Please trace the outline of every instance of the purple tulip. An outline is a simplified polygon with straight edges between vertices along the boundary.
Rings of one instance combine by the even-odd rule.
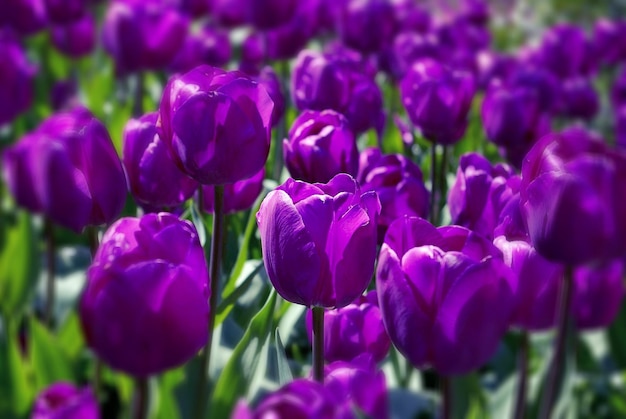
[[[624,265],[623,260],[614,260],[609,262],[579,267],[574,274],[574,292],[572,304],[576,327],[580,329],[590,329],[607,327],[613,322],[621,307],[624,295],[624,285],[623,281]]]
[[[97,355],[113,368],[137,377],[143,377],[159,373],[182,364],[189,360],[207,343],[209,312],[208,301],[209,295],[207,266],[197,233],[192,224],[167,213],[145,215],[140,218],[122,218],[112,225],[103,236],[100,246],[87,273],[88,280],[80,305],[80,315],[87,343]]]
[[[541,139],[529,152],[522,168],[521,199],[520,203],[532,243],[539,253],[550,260],[577,266],[600,258],[604,260],[622,256],[626,248],[626,220],[623,216],[626,210],[626,202],[619,197],[626,196],[626,155],[610,149],[598,138],[580,128],[572,128],[559,133],[550,134]]]
[[[431,29],[432,20],[431,15],[424,5],[411,0],[392,0],[392,6],[394,7],[395,19],[397,23],[398,32],[405,31],[412,31],[425,34]]]
[[[289,21],[297,11],[299,4],[299,0],[251,0],[248,5],[249,21],[255,27],[262,30],[275,28]]]
[[[557,105],[560,113],[566,117],[575,118],[579,118],[585,120],[590,120],[598,113],[600,105],[598,95],[590,79],[583,77],[577,77],[564,80],[561,86],[561,93],[560,100]]]
[[[50,104],[55,111],[74,108],[72,107],[80,106],[80,102],[78,98],[78,90],[77,81],[73,78],[56,81],[53,85],[50,92]]]
[[[403,78],[414,62],[424,58],[438,59],[441,54],[441,49],[437,37],[432,34],[422,34],[411,31],[406,31],[398,34],[393,41],[389,66],[389,70],[393,76],[399,79]]]
[[[284,116],[286,108],[286,101],[280,79],[279,78],[271,66],[263,67],[256,78],[259,84],[264,87],[267,92],[274,103],[274,108],[272,114],[271,123],[272,127],[276,126],[283,116]]]
[[[626,148],[626,106],[623,106],[615,110],[616,126],[616,146],[622,149]]]
[[[283,151],[286,167],[293,178],[310,182],[328,182],[331,178],[340,173],[347,173],[354,177],[358,169],[358,153],[356,140],[348,125],[348,121],[340,114],[332,110],[320,111],[305,111],[295,120],[289,132],[289,137],[283,141]]]
[[[252,207],[259,195],[263,187],[263,182],[265,175],[265,168],[262,168],[258,173],[247,179],[244,179],[231,184],[224,185],[223,210],[225,214],[246,210]],[[202,186],[203,192],[203,196],[204,210],[210,213],[214,213],[214,186]]]
[[[350,361],[364,354],[371,356],[374,362],[380,362],[387,356],[391,343],[383,325],[376,292],[373,290],[360,297],[352,303],[342,308],[324,311],[324,359],[329,362],[340,361]],[[307,310],[306,323],[309,339],[312,340],[312,310]]]
[[[3,5],[2,17],[0,15],[0,27],[5,26],[10,26],[21,35],[31,35],[43,29],[47,23],[47,19],[44,0],[4,0]]]
[[[479,154],[474,152],[461,155],[455,181],[450,189],[448,197],[448,205],[453,223],[466,227],[487,238],[492,239],[494,229],[497,224],[500,213],[509,199],[518,191],[519,181],[512,168],[505,164],[492,165],[486,158]]]
[[[56,382],[43,390],[36,398],[30,418],[33,419],[99,419],[100,417],[98,402],[91,389],[87,387],[80,389],[69,383],[63,382]]]
[[[89,13],[85,13],[82,17],[75,21],[61,25],[54,25],[51,29],[52,43],[61,52],[73,58],[79,58],[89,54],[93,51],[95,44],[95,27],[96,23],[94,17]]]
[[[87,6],[87,0],[44,0],[46,8],[46,14],[50,21],[56,24],[65,24],[76,21],[82,17],[86,10]]]
[[[537,95],[539,108],[541,112],[553,112],[558,99],[559,91],[558,79],[551,73],[545,69],[521,64],[520,62],[521,67],[516,69],[507,81],[507,85],[513,88],[522,88],[531,90]]]
[[[131,119],[126,125],[123,138],[123,160],[131,193],[138,202],[149,207],[162,209],[176,207],[191,197],[198,187],[198,183],[182,172],[173,161],[166,144],[159,136],[156,125],[159,114],[155,112],[144,115],[138,119]]]
[[[166,85],[160,106],[160,121],[162,132],[162,138],[168,145],[174,159],[183,171],[202,184],[218,185],[231,183],[254,176],[264,165],[269,152],[270,138],[270,122],[274,105],[266,90],[256,82],[239,72],[229,72],[208,66],[200,66],[185,74],[172,77]]]
[[[399,154],[391,154],[383,155],[379,148],[369,148],[361,153],[360,158],[359,170],[357,179],[361,185],[363,191],[373,190],[378,194],[381,204],[381,211],[378,221],[378,242],[382,243],[386,231],[389,226],[396,219],[406,215],[424,217],[428,215],[429,209],[430,195],[424,184],[421,169],[409,159]]]
[[[492,83],[502,83],[509,79],[514,72],[518,64],[516,57],[509,55],[489,50],[478,52],[476,59],[478,70],[478,87],[483,90],[487,90]]]
[[[613,20],[602,18],[595,22],[593,34],[593,45],[596,55],[603,64],[614,65],[626,58],[626,47],[624,43],[626,40],[626,20]]]
[[[205,64],[217,67],[225,66],[229,62],[231,55],[231,47],[228,34],[225,30],[206,25],[196,33],[189,33],[186,38],[184,43],[180,50],[170,65],[171,72],[178,72],[182,73],[187,72],[200,65]]]
[[[194,18],[200,18],[206,15],[211,11],[211,7],[214,0],[180,0],[180,9],[190,15]]]
[[[582,74],[589,49],[588,44],[584,30],[577,26],[567,23],[561,23],[550,28],[544,33],[538,54],[538,59],[541,65],[548,69],[559,78],[566,78]]]
[[[465,73],[454,73],[441,64],[431,59],[423,59],[415,63],[408,72],[402,81],[400,87],[402,102],[412,122],[421,131],[423,136],[431,142],[443,144],[452,144],[459,140],[464,134],[467,126],[467,116],[474,93],[474,82],[472,77]]]
[[[147,70],[161,70],[171,63],[183,46],[188,29],[188,19],[176,9],[173,4],[167,4],[159,0],[113,0],[108,6],[103,25],[103,41],[105,49],[115,60],[116,70],[117,75]]]
[[[0,62],[0,95],[0,126],[10,122],[20,114],[28,110],[33,100],[34,92],[34,77],[36,73],[36,68],[28,62],[27,57],[14,35],[9,30],[0,30],[0,56],[4,57]]]
[[[212,0],[212,15],[218,25],[223,27],[230,28],[236,27],[247,23],[249,4],[250,0]]]
[[[343,43],[349,47],[364,53],[370,53],[377,52],[384,46],[390,43],[396,30],[395,10],[390,0],[347,0],[343,3],[338,22],[338,28],[340,37]]]
[[[111,222],[121,213],[126,197],[126,183],[122,165],[104,125],[99,121],[85,108],[79,107],[71,111],[56,114],[43,121],[37,129],[27,135],[5,151],[4,158],[5,177],[9,188],[19,205],[33,212],[43,213],[53,221],[78,233],[87,225],[97,225]]]
[[[334,394],[329,388],[324,387],[321,383],[306,379],[297,379],[287,384],[264,398],[253,411],[243,400],[238,403],[230,419],[263,419],[267,418],[286,419],[325,418],[334,419],[357,419],[352,412],[349,405],[339,403],[341,395]]]
[[[611,103],[614,108],[618,108],[622,107],[626,105],[626,67],[619,72],[619,73],[613,82],[610,92],[610,97]]]
[[[356,181],[347,174],[338,174],[326,184],[310,184],[289,179],[275,190],[269,193],[262,203],[257,216],[265,265],[270,280],[280,295],[286,300],[303,305],[341,308],[349,304],[361,295],[371,281],[376,257],[376,228],[380,205],[375,192],[362,193]]]
[[[441,374],[447,375],[467,373],[481,366],[493,355],[501,338],[508,328],[515,304],[515,279],[510,269],[503,264],[500,252],[487,240],[462,227],[454,226],[436,228],[424,220],[416,217],[405,217],[397,220],[390,226],[380,253],[377,271],[377,288],[384,324],[393,343],[413,365],[420,368],[430,366]]]
[[[305,48],[308,42],[313,36],[318,28],[318,24],[316,12],[318,2],[322,0],[311,0],[304,2],[299,2],[298,9],[292,18],[287,22],[280,26],[265,32],[267,58],[274,60],[281,60],[290,59],[296,56],[301,50]]]
[[[252,76],[258,75],[265,62],[266,54],[266,41],[260,33],[253,32],[246,37],[241,44],[241,56],[239,64],[239,70]]]

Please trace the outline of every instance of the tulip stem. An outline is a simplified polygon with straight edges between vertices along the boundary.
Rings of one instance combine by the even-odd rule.
[[[196,413],[195,417],[199,419],[204,418],[206,406],[208,382],[208,372],[210,364],[211,354],[211,350],[213,339],[213,332],[215,321],[220,270],[221,266],[222,240],[222,236],[224,232],[224,213],[223,209],[224,185],[215,185],[214,190],[214,211],[212,232],[210,266],[210,289],[209,312],[209,337],[208,342],[202,353],[201,358],[200,378],[196,398]]]
[[[518,357],[518,373],[519,377],[516,397],[516,401],[514,415],[514,419],[524,419],[525,415],[527,386],[528,368],[529,342],[529,336],[527,331],[522,331]]]
[[[313,322],[313,379],[323,384],[324,378],[324,308],[322,307],[315,306],[312,308]]]
[[[440,381],[441,403],[441,419],[448,419],[452,418],[452,395],[451,380],[448,376],[439,375]]]
[[[436,176],[436,159],[437,155],[436,148],[436,143],[432,143],[431,148],[430,176],[431,185],[430,208],[430,220],[433,225],[437,225],[437,220],[436,211],[437,207]]]
[[[571,265],[567,265],[563,279],[559,305],[557,335],[553,345],[553,354],[546,381],[546,390],[543,394],[539,418],[542,419],[548,419],[552,416],[552,412],[556,394],[559,383],[563,374],[568,336],[570,333],[568,325],[571,302],[573,294],[573,269]]]
[[[46,216],[44,223],[44,232],[46,239],[47,277],[46,288],[46,297],[44,313],[44,322],[49,328],[53,328],[54,318],[55,292],[55,282],[56,260],[55,261],[56,245],[54,235],[54,229],[53,222]]]
[[[98,231],[97,227],[93,226],[88,226],[87,229],[86,233],[92,259],[93,259],[95,255],[99,245]]]
[[[148,382],[148,378],[144,377],[142,378],[137,378],[136,381],[135,388],[134,413],[133,417],[136,419],[147,419],[148,407],[148,395],[149,389]]]
[[[93,261],[99,245],[98,230],[96,226],[89,225],[86,230],[87,240],[89,244],[90,252]],[[98,400],[99,395],[101,379],[102,371],[102,362],[94,353],[94,373],[92,381],[92,385],[94,394]]]

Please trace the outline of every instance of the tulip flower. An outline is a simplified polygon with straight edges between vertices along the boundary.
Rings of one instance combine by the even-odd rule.
[[[274,105],[266,90],[256,82],[239,72],[229,72],[208,66],[200,66],[187,73],[171,78],[165,88],[160,106],[161,137],[166,142],[175,161],[184,172],[202,184],[218,185],[231,183],[254,176],[264,165],[269,152],[270,138],[270,124]]]
[[[57,24],[65,24],[76,21],[82,17],[86,10],[87,6],[87,0],[44,0],[46,10],[46,14],[50,21]]]
[[[4,30],[0,30],[0,56],[4,57],[0,62],[0,73],[3,75],[0,78],[0,126],[10,122],[20,114],[29,109],[33,100],[34,92],[34,77],[36,72],[36,68],[28,62],[27,57],[16,38],[10,31]]]
[[[156,125],[158,114],[154,112],[145,115],[138,119],[131,119],[125,127],[123,139],[123,162],[127,173],[130,192],[138,202],[148,207],[161,209],[177,207],[192,196],[199,186],[197,182],[186,175],[176,166],[169,153],[167,146],[158,133]]]
[[[617,259],[607,262],[579,267],[574,272],[574,288],[572,306],[576,327],[580,329],[594,329],[608,327],[616,317],[622,305],[625,293],[623,280],[624,264],[622,260]]]
[[[271,99],[274,103],[274,108],[272,113],[271,122],[272,127],[276,126],[283,116],[284,116],[286,108],[286,101],[281,83],[275,71],[269,66],[267,66],[262,68],[256,78],[260,85],[263,86],[268,93]]]
[[[544,33],[538,52],[538,60],[541,65],[549,70],[559,78],[566,78],[583,74],[585,65],[588,59],[589,47],[584,30],[581,28],[572,24],[565,23],[561,23],[553,26]]]
[[[395,221],[389,228],[379,256],[376,284],[384,323],[392,342],[409,361],[418,368],[431,367],[443,375],[465,374],[483,365],[494,353],[500,340],[508,328],[515,304],[516,283],[512,273],[501,260],[501,253],[487,240],[462,227],[454,226],[436,228],[424,220],[416,217],[405,217]]]
[[[390,43],[396,30],[395,11],[391,2],[387,0],[345,0],[340,12],[338,22],[338,29],[341,39],[344,44],[361,52],[366,53],[378,52],[383,46]]]
[[[99,248],[87,273],[87,285],[80,304],[80,316],[87,343],[101,359],[113,368],[139,378],[159,373],[187,362],[207,343],[208,333],[209,307],[208,273],[204,253],[193,225],[167,213],[145,215],[140,218],[123,218],[114,223],[104,234]]]
[[[229,62],[231,55],[231,45],[227,31],[206,25],[196,33],[189,33],[186,38],[181,48],[170,65],[171,72],[187,72],[200,65],[205,64],[217,67],[225,66]]]
[[[96,419],[100,418],[99,408],[97,400],[90,388],[78,388],[71,384],[66,382],[57,382],[45,388],[36,398],[30,419]]]
[[[564,81],[561,86],[561,93],[560,100],[557,104],[559,113],[567,117],[574,118],[579,118],[585,120],[590,120],[598,113],[600,105],[598,95],[590,79],[583,77],[576,77]]]
[[[46,10],[44,0],[5,0],[3,4],[3,12],[0,18],[0,27],[5,26],[9,26],[22,35],[31,35],[41,30],[46,26],[47,22]]]
[[[623,41],[626,40],[626,21],[622,19],[616,20],[601,18],[595,22],[593,30],[593,37],[592,41],[594,54],[603,64],[612,65],[616,64],[626,56],[626,48]]]
[[[348,305],[360,296],[371,281],[376,255],[376,230],[380,204],[375,192],[362,193],[356,181],[347,174],[338,174],[326,184],[313,184],[289,179],[275,190],[269,193],[262,203],[257,218],[261,239],[263,257],[270,281],[282,297],[291,302],[308,306],[335,307],[339,308]]]
[[[356,140],[344,116],[332,110],[320,111],[305,111],[295,120],[289,132],[289,137],[283,141],[283,151],[286,167],[293,178],[310,182],[328,182],[331,178],[340,173],[345,173],[355,176],[358,169],[358,153]]]
[[[105,126],[99,121],[85,108],[79,107],[71,111],[55,114],[47,119],[34,130],[11,147],[5,150],[3,162],[5,177],[9,188],[19,205],[33,212],[42,213],[58,224],[78,232],[88,225],[98,225],[111,222],[119,215],[124,205],[126,196],[126,183],[122,165]]]
[[[85,13],[82,17],[75,21],[61,25],[56,25],[51,28],[51,37],[53,45],[60,51],[68,56],[75,58],[79,58],[89,54],[93,51],[95,44],[95,27],[96,23],[94,18],[90,13]]]
[[[257,174],[247,179],[241,180],[231,184],[224,185],[223,206],[223,210],[225,214],[246,210],[252,207],[252,206],[261,192],[265,175],[265,168],[262,168]],[[207,185],[203,185],[203,209],[210,213],[214,213],[215,209],[214,198],[214,186]]]

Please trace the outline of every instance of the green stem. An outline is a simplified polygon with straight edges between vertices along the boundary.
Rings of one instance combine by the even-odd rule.
[[[149,390],[148,383],[148,378],[144,377],[145,378],[137,378],[135,385],[135,396],[133,410],[133,419],[147,419],[148,409],[148,394]]]
[[[52,221],[46,216],[44,223],[44,232],[46,240],[47,273],[46,292],[46,299],[44,313],[44,319],[45,323],[49,328],[53,328],[54,318],[55,292],[55,282],[56,260],[55,261],[56,245],[54,235],[54,227]]]
[[[208,372],[210,364],[212,343],[213,339],[213,331],[217,307],[217,300],[220,270],[221,266],[222,240],[222,236],[224,232],[224,214],[223,209],[224,185],[216,185],[214,188],[214,203],[213,232],[211,244],[210,273],[210,289],[209,312],[209,337],[208,342],[201,355],[201,365],[200,374],[201,374],[196,397],[196,413],[195,417],[198,419],[204,418],[206,406],[208,383]],[[199,192],[199,201],[202,201],[202,194]]]
[[[553,353],[546,383],[546,390],[543,394],[539,418],[542,419],[548,419],[552,416],[552,412],[556,394],[563,374],[568,337],[569,333],[573,333],[568,326],[569,315],[573,294],[573,267],[568,265],[565,272],[563,279],[559,305],[557,336],[553,344]]]
[[[94,258],[96,253],[99,246],[98,230],[96,226],[88,226],[87,229],[86,233],[92,259]]]
[[[324,308],[316,306],[312,308],[313,322],[313,376],[316,381],[323,383],[324,379]]]
[[[446,376],[440,375],[440,381],[441,403],[441,419],[452,419],[452,396],[451,379]]]
[[[276,133],[274,141],[274,157],[273,178],[280,183],[280,178],[284,163],[282,141],[287,135],[287,113],[285,110],[285,115],[283,115],[276,128]],[[279,63],[279,78],[285,99],[285,109],[289,110],[289,65],[287,60],[284,60]]]
[[[529,339],[528,331],[522,331],[518,359],[518,375],[519,379],[518,383],[514,416],[515,419],[524,419],[525,415],[528,372]]]

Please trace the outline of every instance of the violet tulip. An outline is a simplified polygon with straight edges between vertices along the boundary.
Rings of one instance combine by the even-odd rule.
[[[272,112],[271,123],[272,127],[276,126],[284,115],[286,110],[286,101],[280,79],[271,66],[267,66],[262,68],[256,78],[259,84],[264,87],[274,104],[274,108]]]
[[[87,8],[87,0],[44,0],[46,10],[46,14],[50,21],[57,24],[65,24],[76,21],[82,17]]]
[[[223,212],[227,214],[246,210],[251,208],[261,192],[263,188],[263,182],[265,175],[265,168],[262,168],[258,173],[247,179],[244,179],[231,184],[224,185],[223,200]],[[207,185],[203,185],[203,209],[210,213],[214,213],[215,209],[214,200],[215,193],[214,186]]]
[[[574,288],[572,306],[576,327],[580,329],[594,329],[608,327],[616,317],[622,305],[625,293],[623,280],[624,268],[624,262],[619,259],[601,263],[588,265],[577,268],[574,272],[573,284]]]
[[[94,17],[89,13],[85,13],[82,17],[75,21],[60,25],[54,25],[51,29],[51,37],[53,45],[60,51],[70,57],[75,58],[79,58],[89,54],[93,51],[95,44],[95,27],[96,23]]]
[[[423,59],[413,64],[402,81],[400,87],[402,102],[407,111],[409,117],[425,138],[434,143],[445,144],[452,144],[459,140],[464,134],[467,126],[467,116],[474,93],[474,80],[470,74],[453,72],[438,62],[431,59]]]
[[[391,343],[382,323],[382,318],[378,304],[378,297],[374,289],[345,307],[332,310],[325,310],[324,315],[324,359],[329,362],[340,361],[350,361],[364,354],[370,355],[374,362],[380,362],[385,358],[389,350]],[[306,323],[309,339],[312,339],[312,313],[309,309],[306,318]]]
[[[504,265],[501,254],[489,241],[463,227],[451,226],[436,228],[424,220],[416,217],[405,217],[395,221],[389,228],[380,253],[377,271],[377,288],[384,324],[393,343],[410,362],[418,368],[431,367],[443,375],[464,374],[476,369],[485,363],[494,353],[500,340],[508,328],[515,304],[516,281],[509,268]]]
[[[390,43],[396,30],[395,11],[391,1],[387,0],[345,0],[339,15],[338,24],[338,32],[343,43],[349,47],[364,53],[370,53],[377,52],[384,46]]]
[[[100,418],[98,402],[90,388],[77,388],[73,384],[65,382],[56,382],[46,388],[36,397],[30,419],[96,419]]]
[[[553,26],[544,33],[539,49],[537,58],[542,66],[548,69],[559,78],[566,78],[584,74],[584,67],[588,59],[587,55],[589,51],[588,41],[583,29],[575,25],[567,23],[561,23]]]
[[[33,131],[5,151],[3,163],[7,184],[19,205],[33,212],[42,213],[60,225],[78,232],[88,225],[98,225],[111,222],[119,215],[124,205],[126,196],[126,183],[122,165],[105,126],[92,115],[86,108],[79,107],[69,111],[55,114],[45,120]]]
[[[254,176],[264,165],[269,152],[270,138],[270,122],[274,105],[266,90],[256,82],[239,72],[229,72],[208,66],[200,66],[187,73],[172,77],[166,85],[160,106],[160,116],[161,134],[177,164],[183,171],[202,184],[218,185],[231,183]]]
[[[101,359],[113,368],[137,377],[144,377],[159,373],[187,362],[206,344],[208,338],[209,300],[208,275],[204,253],[193,225],[167,213],[145,215],[140,218],[123,218],[114,223],[105,233],[87,275],[88,280],[80,305],[80,316],[87,343]]]
[[[196,33],[189,33],[186,38],[180,50],[177,54],[169,67],[172,72],[187,72],[200,65],[205,64],[217,67],[221,67],[226,65],[230,59],[231,55],[231,47],[228,32],[225,30],[206,25]]]
[[[320,111],[305,111],[295,120],[289,132],[288,138],[283,141],[283,151],[286,167],[293,178],[310,182],[328,182],[331,178],[340,173],[345,173],[355,176],[358,169],[358,153],[356,140],[344,116],[332,110]]]
[[[0,18],[0,26],[9,26],[22,35],[31,35],[43,29],[48,24],[47,19],[44,0],[5,0],[3,3],[3,12]]]
[[[539,253],[548,259],[575,266],[600,259],[605,260],[623,256],[626,249],[626,220],[623,216],[626,210],[626,201],[620,198],[626,195],[626,155],[617,150],[609,149],[607,145],[581,128],[574,128],[545,136],[529,151],[522,168],[521,199],[520,203],[532,243]]]
[[[383,154],[378,148],[369,148],[361,153],[360,158],[359,170],[357,179],[364,191],[373,190],[378,194],[381,204],[381,211],[378,221],[378,240],[381,244],[388,226],[396,219],[406,215],[412,216],[427,217],[429,209],[430,195],[424,183],[421,169],[409,159],[399,154]]]
[[[347,174],[338,174],[326,184],[311,184],[290,179],[266,196],[257,215],[264,261],[270,281],[282,297],[291,302],[308,306],[334,307],[339,308],[348,305],[361,295],[371,281],[376,257],[376,228],[380,205],[375,192],[362,193],[356,181]]]
[[[34,95],[34,77],[36,73],[36,67],[29,63],[26,54],[13,33],[7,30],[0,30],[0,56],[4,57],[0,62],[0,73],[3,75],[0,78],[0,126],[10,122],[20,114],[28,110],[32,103]]]
[[[123,137],[123,162],[126,170],[130,192],[137,202],[150,208],[166,209],[172,209],[180,205],[194,194],[199,186],[197,182],[185,174],[177,167],[169,153],[167,146],[158,133],[156,125],[159,114],[155,112],[146,114],[138,119],[132,119],[126,124]]]
[[[585,120],[590,120],[598,113],[600,106],[599,98],[591,80],[584,77],[576,77],[562,81],[560,100],[557,104],[559,113],[567,117],[573,118],[577,118]]]

